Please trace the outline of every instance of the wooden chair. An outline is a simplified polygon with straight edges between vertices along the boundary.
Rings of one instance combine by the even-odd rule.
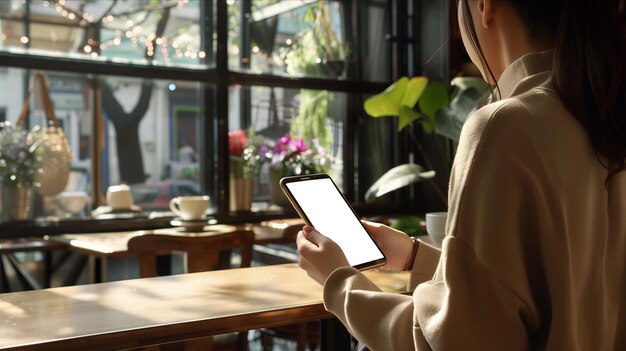
[[[212,234],[178,234],[174,235],[158,234],[147,234],[131,238],[128,243],[128,250],[139,255],[140,271],[141,277],[153,277],[157,275],[156,256],[170,254],[174,252],[186,252],[186,265],[185,272],[191,273],[219,269],[220,253],[227,252],[239,248],[241,259],[239,267],[250,267],[252,258],[252,247],[254,243],[254,233],[249,230],[234,230],[228,232]],[[248,345],[246,332],[219,335],[159,346],[149,350],[183,350],[187,351],[206,350],[247,350]]]

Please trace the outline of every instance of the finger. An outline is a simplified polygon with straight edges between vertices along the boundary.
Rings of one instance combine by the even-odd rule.
[[[383,226],[383,224],[375,222],[373,222],[366,220],[361,220],[362,223],[367,227],[373,229],[379,228]]]
[[[320,246],[328,239],[316,230],[313,230],[309,232],[305,230],[302,235],[312,243],[319,247]]]
[[[296,242],[297,246],[299,252],[303,252],[305,249],[308,253],[309,252],[317,250],[319,246],[315,243],[311,241],[309,237],[308,238],[304,231],[300,231],[297,236],[296,238]]]
[[[308,241],[304,236],[303,231],[299,231],[297,234],[296,239],[296,243],[298,248],[299,248],[304,245],[304,241]]]
[[[298,235],[297,240],[297,247],[298,253],[301,258],[306,258],[315,254],[316,251],[319,251],[319,249],[316,245],[312,243],[306,238],[302,232],[299,233],[302,235]]]

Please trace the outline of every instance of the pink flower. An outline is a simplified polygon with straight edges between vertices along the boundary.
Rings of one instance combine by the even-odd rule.
[[[307,149],[308,149],[305,141],[302,137],[298,140],[291,140],[289,144],[290,149],[293,151],[297,151],[301,153],[307,151]]]
[[[246,132],[243,130],[233,130],[228,132],[229,150],[229,154],[233,156],[241,156],[245,147],[246,147],[248,140],[247,142]]]
[[[284,155],[294,152],[298,152],[301,153],[307,151],[308,147],[305,141],[302,137],[298,140],[291,139],[289,132],[282,137],[280,138],[278,142],[273,149],[274,153]]]

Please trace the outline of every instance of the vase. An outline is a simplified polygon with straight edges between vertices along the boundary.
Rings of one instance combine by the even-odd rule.
[[[1,197],[2,205],[2,213],[1,222],[31,220],[32,219],[34,203],[33,189],[29,187],[1,187],[0,192],[2,193]]]
[[[290,203],[286,196],[280,188],[279,182],[280,178],[277,173],[275,169],[270,167],[269,172],[269,185],[271,202],[276,205],[282,207],[286,207],[290,206]]]
[[[253,179],[239,178],[230,178],[230,212],[243,211],[250,211],[252,202]]]

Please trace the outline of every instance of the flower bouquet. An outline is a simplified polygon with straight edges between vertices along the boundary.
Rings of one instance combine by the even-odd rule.
[[[36,177],[41,171],[41,156],[38,142],[30,139],[26,130],[19,126],[14,127],[6,122],[0,129],[0,184],[4,187],[18,188],[23,187],[38,187]]]
[[[20,126],[13,126],[8,123],[1,123],[0,128],[0,182],[2,193],[2,220],[21,220],[30,218],[32,205],[32,189],[40,186],[36,178],[41,172],[41,164],[42,158],[40,150],[40,143],[30,137],[28,132]]]
[[[230,211],[249,211],[252,203],[253,178],[258,175],[263,164],[264,160],[258,152],[259,148],[255,142],[255,134],[253,129],[249,129],[247,133],[243,130],[233,130],[228,133],[229,144],[230,174]]]
[[[288,205],[288,201],[279,189],[278,182],[282,177],[320,173],[325,173],[330,169],[331,163],[331,159],[327,154],[324,148],[314,138],[312,147],[309,147],[303,138],[293,139],[291,135],[287,133],[277,141],[271,149],[267,147],[262,147],[259,151],[260,154],[270,160],[270,185],[272,202],[279,205]]]

